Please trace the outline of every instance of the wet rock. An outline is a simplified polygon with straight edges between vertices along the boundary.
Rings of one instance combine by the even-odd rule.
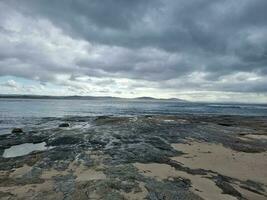
[[[179,180],[170,181],[170,180],[161,181],[157,181],[157,180],[152,179],[147,182],[145,186],[149,193],[147,199],[154,200],[165,200],[182,199],[199,200],[203,200],[203,199],[189,190],[189,185],[183,181],[182,185]]]
[[[173,182],[176,186],[180,188],[189,189],[189,188],[191,185],[191,181],[188,179],[187,179],[180,177],[178,178],[176,177],[171,178],[174,180],[168,180],[167,178],[167,181],[169,181]]]
[[[59,171],[63,171],[67,170],[68,166],[69,168],[70,161],[60,160],[59,161],[55,161],[53,165],[53,168]]]
[[[107,193],[103,199],[106,200],[125,200],[125,199],[122,195],[117,192],[110,192],[112,193]]]
[[[248,181],[243,182],[243,184],[247,185],[247,186],[255,188],[257,190],[264,192],[265,191],[264,186],[264,184],[256,182],[251,180],[246,180]]]
[[[14,128],[11,133],[16,134],[23,133],[23,130],[20,128]]]
[[[105,191],[108,188],[112,188],[116,190],[122,190],[126,193],[140,190],[138,182],[143,182],[145,186],[149,193],[146,199],[151,199],[160,200],[165,199],[169,200],[176,199],[193,199],[200,200],[201,198],[188,190],[191,185],[190,180],[181,178],[174,178],[171,180],[158,181],[152,178],[146,177],[138,173],[138,170],[130,164],[120,165],[110,167],[105,170],[105,174],[111,179],[103,181],[101,186]]]
[[[118,192],[124,191],[123,187],[122,189],[122,184],[120,180],[110,179],[106,179],[102,180],[96,180],[88,182],[85,184],[84,184],[82,188],[86,188],[86,193],[88,193],[88,196],[93,193],[97,194],[98,198],[96,199],[103,199],[108,200],[108,199],[112,200],[115,199],[122,200],[126,199]],[[88,199],[90,199],[89,197]]]
[[[130,182],[143,181],[144,179],[144,177],[138,173],[138,170],[131,164],[128,164],[124,165],[112,166],[108,168],[104,171],[106,175],[110,178],[114,179],[118,179],[121,181],[126,181]]]
[[[75,159],[76,154],[73,149],[61,148],[56,148],[51,151],[46,153],[46,155],[49,160],[45,162],[52,162],[52,163],[56,161],[65,160],[65,161],[67,160],[71,161]]]
[[[96,120],[103,120],[111,118],[108,116],[99,116],[94,120],[98,121]]]
[[[226,177],[219,175],[218,175],[215,180],[216,185],[223,190],[223,194],[228,194],[236,197],[241,198],[242,196],[232,185],[228,183],[228,179]]]
[[[89,140],[89,141],[91,145],[97,148],[99,147],[103,147],[102,148],[106,146],[108,143],[107,141],[102,141],[100,137],[100,139],[96,138],[92,139]]]
[[[104,116],[100,116],[95,119],[95,123],[98,125],[103,125],[110,124],[115,125],[128,122],[129,120],[129,118],[127,117],[120,117]]]
[[[98,183],[99,190],[101,193],[101,190],[123,191],[127,193],[136,191],[140,190],[138,181],[143,181],[145,180],[143,176],[139,174],[137,169],[132,165],[130,164],[125,164],[127,165],[122,165],[112,166],[106,169],[105,170],[104,172],[108,178],[108,179],[102,181]]]
[[[173,149],[165,150],[159,149],[155,147],[152,145],[142,142],[143,143],[121,145],[123,146],[119,147],[115,147],[107,150],[106,153],[112,156],[113,158],[113,162],[116,163],[129,163],[136,162],[147,163],[151,162],[160,163],[164,163],[168,157],[171,157],[181,155],[181,152],[179,152]]]
[[[28,133],[26,134],[11,134],[5,138],[3,137],[0,138],[0,149],[6,149],[12,147],[10,146],[19,145],[25,143],[32,143],[37,144],[35,143],[40,143],[44,142],[47,138],[47,136],[43,135],[33,135]]]
[[[92,117],[80,116],[69,116],[71,117],[67,117],[66,116],[65,121],[70,122],[88,122],[92,121]]]
[[[21,177],[17,178],[11,178],[7,176],[1,176],[0,181],[0,187],[5,187],[21,185],[34,184],[39,184],[44,182],[44,180],[39,178],[40,174],[41,174],[39,170],[37,171],[39,172],[32,172],[34,174],[30,174],[31,172],[27,173]]]
[[[160,137],[156,136],[153,136],[148,138],[144,141],[147,143],[151,145],[152,145],[158,149],[162,150],[167,151],[173,152],[173,149],[169,143],[167,143],[167,141]]]
[[[262,195],[264,195],[263,193],[265,192],[264,185],[264,184],[256,182],[251,180],[247,180],[247,181],[242,182],[240,186],[240,187],[252,192]]]
[[[63,123],[59,125],[60,128],[67,127],[71,126],[70,125],[69,123]]]
[[[244,185],[242,185],[239,187],[249,191],[260,195],[265,195],[263,193],[259,191],[254,188]],[[266,197],[267,197],[267,196],[266,195]]]
[[[68,145],[76,144],[80,142],[81,140],[80,138],[69,136],[62,136],[64,137],[59,137],[52,140],[53,141],[48,141],[47,144],[49,146],[53,146]]]
[[[225,126],[232,126],[232,124],[224,123],[218,123],[218,125]]]
[[[184,171],[190,174],[195,175],[208,175],[206,174],[213,171],[202,169],[193,169],[186,167],[182,165],[176,161],[169,159],[168,159],[163,163],[165,163],[173,167],[177,170],[182,171]]]
[[[38,162],[42,159],[42,153],[44,152],[37,152],[34,154],[30,154],[26,156],[17,157],[11,158],[4,158],[0,157],[0,170],[12,170],[13,168],[17,168],[21,167],[25,164],[29,165],[27,166],[32,166]]]
[[[90,167],[94,166],[94,161],[89,157],[91,156],[83,152],[77,156],[76,159],[77,160],[84,165],[88,167]]]
[[[219,187],[223,190],[223,194],[227,194],[237,197],[242,197],[242,195],[232,186],[228,183],[226,182],[216,182],[216,185]]]
[[[8,192],[4,192],[0,191],[0,199],[9,199],[13,196],[14,196],[12,193]]]
[[[57,176],[54,178],[56,183],[55,184],[55,191],[58,192],[62,192],[64,196],[64,199],[69,200],[67,199],[71,200],[72,199],[71,195],[74,193],[75,189],[75,177],[73,175],[69,174],[65,175]]]
[[[27,179],[39,179],[39,178],[42,173],[42,169],[38,167],[33,167],[30,171],[23,175],[22,178]]]
[[[259,145],[259,146],[247,144],[242,142],[243,141],[237,141],[239,142],[234,141],[235,144],[229,143],[228,146],[229,146],[233,149],[237,151],[240,151],[248,153],[260,153],[266,151],[266,147],[265,149],[264,147]],[[258,144],[260,144],[259,142]]]

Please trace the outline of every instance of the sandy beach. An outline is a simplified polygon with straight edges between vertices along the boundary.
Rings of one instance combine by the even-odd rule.
[[[231,184],[232,187],[238,191],[246,199],[256,199],[260,200],[266,199],[267,193],[265,192],[260,195],[254,192],[242,189],[242,182],[237,181],[239,180],[243,181],[250,180],[257,182],[263,185],[264,191],[267,191],[267,152],[259,153],[250,153],[238,152],[224,147],[220,144],[209,143],[196,141],[189,139],[186,144],[171,144],[174,148],[185,153],[184,155],[170,158],[176,161],[186,167],[193,169],[198,169],[200,168],[209,171],[206,175],[194,175],[181,171],[177,171],[175,168],[165,164],[151,163],[147,164],[135,163],[134,165],[146,176],[153,177],[161,180],[173,178],[182,178],[189,179],[192,183],[190,190],[204,199],[216,199],[220,200],[235,199],[239,199],[227,194],[223,194],[223,190],[218,187],[215,182],[212,181],[212,177],[217,174],[219,174],[236,179]]]

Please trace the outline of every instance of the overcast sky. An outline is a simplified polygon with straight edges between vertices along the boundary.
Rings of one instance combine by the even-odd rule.
[[[174,97],[197,101],[231,101],[254,102],[267,102],[267,0],[94,0],[0,0],[0,93],[5,94],[81,95],[106,95],[126,97],[148,96],[165,98]]]

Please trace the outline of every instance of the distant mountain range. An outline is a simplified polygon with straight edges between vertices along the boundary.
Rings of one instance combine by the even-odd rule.
[[[108,96],[55,96],[37,95],[26,95],[8,94],[0,94],[0,98],[4,98],[29,99],[70,99],[91,100],[111,99],[116,100],[128,100],[153,101],[167,101],[182,102],[186,102],[188,101],[184,100],[176,98],[170,98],[166,99],[160,98],[146,97],[128,98],[124,98]]]

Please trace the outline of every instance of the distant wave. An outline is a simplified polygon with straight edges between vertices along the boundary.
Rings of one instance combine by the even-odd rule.
[[[267,109],[267,106],[265,105],[241,105],[225,104],[210,104],[206,106],[210,107],[223,108],[230,108],[245,109]]]

